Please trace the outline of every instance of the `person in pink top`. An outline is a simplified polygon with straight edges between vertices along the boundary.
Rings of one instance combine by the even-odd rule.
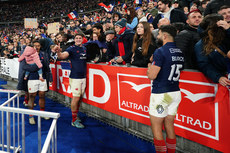
[[[18,61],[20,62],[25,59],[27,64],[31,65],[35,64],[37,65],[39,69],[38,72],[39,76],[39,80],[44,81],[43,77],[42,76],[42,64],[40,60],[39,56],[36,50],[37,49],[32,48],[34,47],[27,46],[24,51],[22,55],[19,57]],[[28,80],[27,79],[29,75],[29,71],[26,71],[25,74],[24,80]]]

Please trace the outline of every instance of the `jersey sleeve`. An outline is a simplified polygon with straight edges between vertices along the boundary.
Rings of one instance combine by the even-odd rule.
[[[152,65],[156,65],[157,66],[162,67],[164,57],[163,56],[160,49],[158,49],[154,52],[153,56],[153,60]]]
[[[64,52],[68,52],[69,54],[69,58],[71,56],[72,52],[72,47],[71,46],[67,48]]]

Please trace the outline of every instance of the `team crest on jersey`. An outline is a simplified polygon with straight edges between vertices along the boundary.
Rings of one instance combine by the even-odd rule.
[[[164,111],[164,109],[162,105],[157,105],[156,109],[159,114],[162,114]]]

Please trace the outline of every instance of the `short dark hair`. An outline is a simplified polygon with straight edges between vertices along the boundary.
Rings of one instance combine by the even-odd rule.
[[[168,4],[169,9],[171,6],[171,1],[169,0],[159,0],[156,2],[161,2],[165,4]]]
[[[83,39],[84,35],[82,32],[79,32],[75,34],[74,38],[77,36],[81,36]]]
[[[41,42],[40,41],[36,39],[36,40],[33,41],[32,44],[37,43],[39,43],[41,46]]]
[[[222,5],[218,11],[222,11],[221,10],[230,8],[230,6],[228,5],[223,5],[223,7]]]
[[[207,2],[207,0],[203,0],[201,3],[201,5],[208,3]]]
[[[95,23],[92,28],[100,29],[101,31],[102,32],[103,32],[103,28],[101,24],[99,23]]]
[[[168,34],[174,38],[175,38],[176,34],[177,36],[177,31],[175,27],[172,25],[163,25],[159,27],[159,31],[168,33]]]

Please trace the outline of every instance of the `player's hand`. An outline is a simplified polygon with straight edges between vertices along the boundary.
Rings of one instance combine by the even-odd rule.
[[[61,52],[61,50],[60,46],[56,45],[55,46],[53,49],[53,51],[57,53]]]

